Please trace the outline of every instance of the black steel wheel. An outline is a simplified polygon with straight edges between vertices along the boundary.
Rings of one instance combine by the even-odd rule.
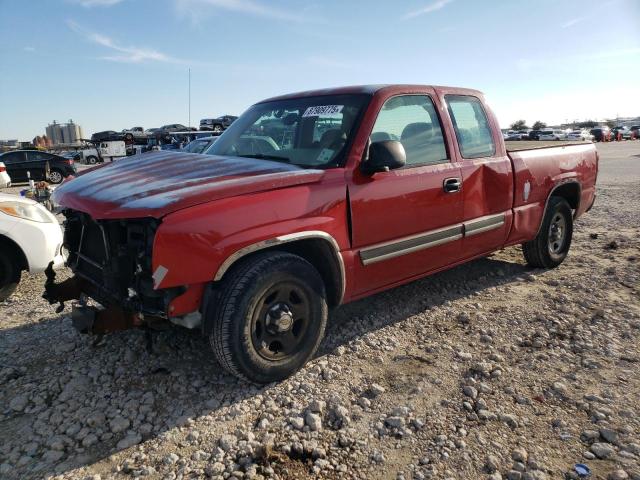
[[[561,264],[566,257],[569,251],[572,238],[573,220],[572,211],[566,200],[560,197],[551,197],[541,226],[537,235],[532,241],[523,244],[523,253],[528,264],[535,267],[542,268],[553,268]]]
[[[258,383],[267,383],[284,379],[300,369],[315,353],[324,335],[328,313],[324,282],[318,272],[309,262],[298,256],[284,252],[262,252],[243,260],[225,275],[217,295],[212,295],[205,313],[205,327],[216,358],[227,371],[241,378]]]

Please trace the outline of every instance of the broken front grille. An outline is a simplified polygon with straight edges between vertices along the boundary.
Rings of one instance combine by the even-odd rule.
[[[76,274],[89,282],[92,286],[91,291],[85,293],[106,306],[115,304],[141,311],[164,311],[164,299],[162,293],[154,290],[151,275],[151,257],[153,240],[158,223],[154,220],[144,219],[97,221],[85,213],[70,210],[65,213],[67,219],[65,226],[65,245],[69,253],[67,264]]]

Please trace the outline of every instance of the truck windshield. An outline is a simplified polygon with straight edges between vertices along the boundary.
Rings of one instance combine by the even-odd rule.
[[[223,133],[220,137],[205,153],[215,155],[223,155],[253,158],[259,158],[291,164],[305,168],[327,168],[343,166],[346,151],[351,142],[357,124],[370,97],[366,95],[329,95],[325,96],[305,97],[256,104],[250,108]]]

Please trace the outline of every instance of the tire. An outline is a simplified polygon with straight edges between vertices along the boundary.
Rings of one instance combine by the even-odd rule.
[[[129,133],[126,133],[124,136],[125,143],[126,142],[133,142],[134,138],[133,134]]]
[[[3,246],[3,250],[0,253],[0,301],[6,300],[16,289],[20,281],[21,275],[21,270],[16,259],[11,254],[11,249],[5,251]]]
[[[212,131],[215,133],[220,133],[224,130],[223,129],[221,125],[214,125]]]
[[[525,259],[530,266],[540,268],[555,268],[563,262],[567,255],[571,245],[573,226],[572,210],[566,200],[560,197],[551,197],[540,229],[535,239],[522,245]]]
[[[205,312],[206,326],[211,347],[218,362],[230,373],[242,379],[260,384],[283,380],[299,370],[316,352],[324,336],[328,314],[325,286],[317,270],[303,258],[284,252],[263,252],[242,261],[228,273],[216,295],[211,296]]]
[[[60,184],[64,180],[64,176],[62,172],[60,170],[56,169],[52,169],[49,174],[49,178],[48,179],[51,183],[56,184]]]
[[[97,164],[98,160],[97,157],[93,156],[89,156],[86,158],[87,164],[93,165]]]

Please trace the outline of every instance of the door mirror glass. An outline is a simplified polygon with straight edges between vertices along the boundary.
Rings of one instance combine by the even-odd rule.
[[[376,142],[370,144],[368,159],[362,163],[362,171],[367,174],[372,174],[378,172],[382,172],[404,167],[406,163],[406,152],[401,142],[396,140],[385,140]]]

